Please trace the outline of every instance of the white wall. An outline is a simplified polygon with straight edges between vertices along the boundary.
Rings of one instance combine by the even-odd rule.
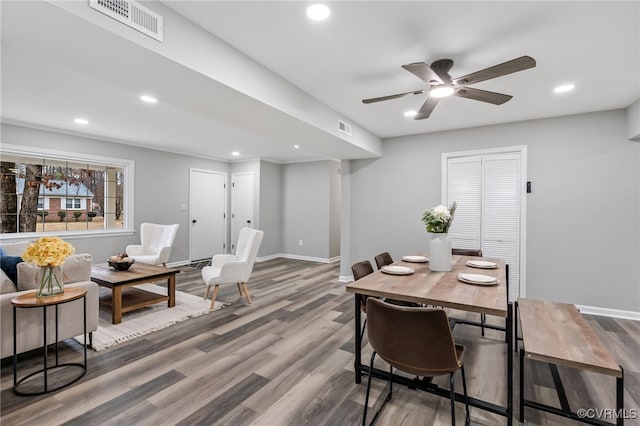
[[[82,137],[12,125],[2,124],[2,142],[15,145],[28,146],[131,160],[135,160],[135,183],[134,224],[135,234],[130,236],[78,238],[71,236],[65,236],[74,246],[78,253],[87,252],[92,254],[95,262],[101,262],[107,259],[110,255],[124,251],[126,245],[139,243],[138,229],[142,222],[168,223],[176,223],[180,225],[172,250],[170,262],[175,262],[188,260],[189,252],[189,211],[179,211],[179,204],[189,204],[189,168],[198,168],[229,173],[228,163],[158,151]]]
[[[640,141],[640,100],[639,100],[627,108],[627,118],[628,138],[631,140]]]
[[[349,179],[351,187],[350,256],[343,252],[341,274],[345,274],[350,264],[363,259],[372,259],[377,253],[387,250],[396,258],[427,249],[427,235],[420,218],[422,212],[440,202],[442,153],[505,146],[528,145],[528,180],[532,181],[532,191],[527,200],[527,296],[531,297],[598,307],[640,312],[640,144],[627,140],[626,111],[619,110],[405,137],[385,140],[383,158],[352,161]]]

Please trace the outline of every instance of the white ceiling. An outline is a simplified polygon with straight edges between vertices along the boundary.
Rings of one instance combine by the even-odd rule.
[[[423,1],[329,2],[333,14],[325,22],[310,22],[304,14],[309,2],[171,1],[164,4],[320,101],[352,122],[357,123],[381,138],[627,107],[640,98],[640,2],[437,2]],[[261,157],[285,162],[322,158],[354,158],[368,156],[364,151],[315,127],[283,114],[247,95],[225,88],[205,76],[45,2],[2,2],[2,121],[83,133],[107,139],[214,158],[231,159],[230,151],[239,150],[244,158]],[[405,119],[404,111],[418,109],[424,100],[424,94],[368,105],[362,104],[361,99],[425,88],[421,81],[400,67],[404,64],[450,58],[456,62],[450,74],[455,78],[524,55],[534,57],[538,67],[473,86],[515,96],[502,107],[460,98],[443,99],[428,120]],[[136,101],[142,91],[158,92],[161,102],[151,107]],[[575,91],[562,95],[552,93],[553,86],[569,82],[576,84]],[[71,121],[77,115],[89,116],[91,124],[82,129]],[[203,99],[224,99],[227,109],[203,103]],[[295,142],[303,146],[298,150],[291,148]],[[143,3],[152,10],[156,2]]]

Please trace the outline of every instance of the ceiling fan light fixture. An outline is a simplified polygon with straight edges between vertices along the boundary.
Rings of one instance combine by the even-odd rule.
[[[431,97],[440,98],[446,97],[451,95],[455,92],[454,88],[450,85],[446,84],[443,84],[432,87],[429,93]]]
[[[315,4],[308,7],[306,11],[307,16],[311,19],[317,21],[322,21],[328,18],[330,14],[330,9],[326,6],[322,4]]]

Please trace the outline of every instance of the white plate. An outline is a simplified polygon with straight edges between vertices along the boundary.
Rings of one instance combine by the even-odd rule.
[[[498,265],[496,263],[487,261],[477,260],[467,260],[466,265],[471,267],[485,269],[493,269],[497,268]]]
[[[466,283],[482,285],[494,285],[500,282],[494,277],[489,276],[485,275],[475,274],[464,274],[461,273],[457,275],[459,280]]]
[[[386,265],[381,268],[381,271],[389,274],[396,275],[409,275],[414,273],[414,269],[410,268],[410,267],[391,265]]]
[[[402,256],[402,260],[406,262],[419,263],[425,263],[429,261],[428,257],[413,255]]]

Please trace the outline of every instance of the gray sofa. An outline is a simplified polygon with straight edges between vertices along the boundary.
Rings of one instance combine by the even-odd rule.
[[[15,291],[11,291],[11,281],[4,272],[0,270],[3,290],[0,296],[0,358],[8,357],[13,355],[13,311],[11,303],[11,299],[35,289],[38,269],[36,266],[24,262],[17,265],[17,272],[18,276]],[[85,288],[87,292],[86,300],[87,304],[87,333],[97,330],[99,309],[98,285],[90,281],[92,258],[91,254],[77,254],[68,257],[62,267],[65,288]],[[42,308],[18,308],[17,313],[17,352],[20,353],[41,347],[43,343]],[[82,335],[83,331],[83,301],[79,299],[59,306],[59,341]],[[20,256],[31,242],[18,242],[16,243],[1,243],[2,248],[9,256]],[[54,325],[55,321],[55,307],[49,307],[47,313],[48,343],[55,343]]]

